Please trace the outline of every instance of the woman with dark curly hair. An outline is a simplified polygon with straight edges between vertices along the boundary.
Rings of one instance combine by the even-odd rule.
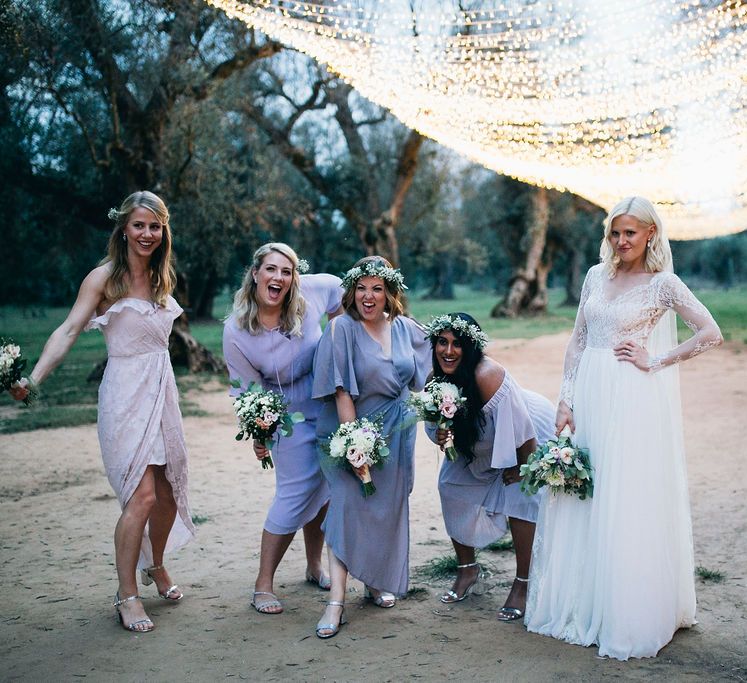
[[[488,339],[475,320],[465,312],[437,316],[427,327],[432,346],[433,378],[457,385],[466,399],[466,408],[456,413],[449,431],[426,424],[426,430],[431,439],[442,447],[452,436],[458,456],[454,461],[444,458],[439,477],[439,489],[445,525],[454,546],[458,563],[457,578],[452,588],[439,598],[445,603],[457,602],[466,598],[479,580],[481,570],[475,559],[475,548],[483,547],[501,537],[506,532],[506,518],[511,530],[516,551],[516,574],[509,596],[497,615],[499,620],[510,621],[522,618],[525,606],[531,550],[538,509],[537,497],[524,494],[520,489],[519,466],[537,446],[537,441],[545,441],[554,434],[554,417],[552,404],[544,397],[520,387],[504,367],[482,353]]]

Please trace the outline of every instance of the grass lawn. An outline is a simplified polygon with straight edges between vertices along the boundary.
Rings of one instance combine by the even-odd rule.
[[[71,426],[95,422],[98,383],[87,383],[86,378],[94,366],[107,355],[101,332],[82,333],[65,360],[44,383],[41,399],[32,410],[15,403],[7,394],[0,398],[0,434],[49,427]],[[571,330],[576,311],[575,307],[560,306],[565,294],[558,289],[551,292],[549,310],[547,315],[511,320],[492,320],[488,314],[499,298],[495,294],[470,290],[464,287],[457,287],[455,300],[422,300],[416,292],[410,294],[410,313],[421,322],[427,322],[433,314],[461,311],[474,315],[491,338],[529,338]],[[48,336],[65,318],[68,309],[58,308],[0,306],[0,337],[10,337],[20,344],[31,365],[37,360]],[[695,293],[710,310],[720,325],[726,339],[747,343],[747,286],[725,290],[700,290]],[[218,298],[214,310],[217,320],[192,324],[193,335],[216,354],[221,355],[222,324],[217,318],[225,316],[231,302],[227,294]],[[203,381],[203,377],[190,375],[177,367],[177,381],[183,394]],[[200,414],[195,405],[183,400],[182,409],[185,415]],[[687,337],[690,331],[680,322],[681,337]]]

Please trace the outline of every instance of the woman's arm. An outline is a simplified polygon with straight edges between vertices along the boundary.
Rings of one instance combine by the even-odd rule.
[[[342,424],[346,422],[352,422],[356,420],[356,414],[354,402],[350,394],[341,387],[337,387],[335,395],[335,399],[339,422]]]
[[[28,383],[40,385],[60,363],[64,358],[104,298],[104,287],[109,274],[108,266],[104,265],[97,268],[87,275],[80,287],[76,301],[65,320],[52,334],[47,341],[39,359],[28,379],[24,378],[11,390],[11,394],[18,400],[24,399],[29,394]]]
[[[584,307],[590,292],[590,286],[591,270],[587,273],[583,286],[573,331],[566,349],[564,361],[563,377],[556,416],[556,431],[558,435],[567,424],[572,431],[576,431],[573,417],[573,396],[577,371],[581,358],[586,347],[587,335],[588,331],[584,313]]]

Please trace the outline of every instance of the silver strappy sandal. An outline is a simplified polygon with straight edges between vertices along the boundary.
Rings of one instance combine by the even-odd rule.
[[[498,611],[497,618],[499,621],[508,622],[522,619],[525,611],[518,608],[504,606]],[[516,576],[514,580],[525,584],[529,582],[528,578],[523,578]]]
[[[326,639],[334,637],[339,631],[341,627],[347,623],[347,621],[344,616],[344,602],[338,601],[329,601],[325,604],[329,606],[340,606],[342,609],[339,622],[336,624],[332,623],[326,624],[319,622],[316,628],[316,635],[321,639]],[[330,633],[321,633],[321,631],[330,631]]]
[[[177,602],[183,598],[184,594],[179,589],[178,585],[174,584],[167,589],[164,593],[157,591],[159,596],[163,599],[173,602]],[[165,569],[163,565],[153,566],[141,570],[141,582],[145,587],[153,583],[155,579],[152,577],[151,572]],[[171,597],[175,594],[178,594],[178,597]]]
[[[151,619],[146,617],[146,618],[125,624],[123,617],[119,608],[122,605],[129,602],[141,599],[139,595],[133,595],[123,599],[119,599],[119,594],[117,593],[113,605],[115,608],[117,617],[119,622],[126,630],[137,633],[147,633],[154,630],[155,626]],[[138,628],[139,625],[147,626],[144,628]]]
[[[439,598],[441,602],[447,604],[455,603],[466,599],[473,591],[482,577],[482,569],[478,562],[466,563],[468,564],[457,565],[457,569],[461,569],[474,567],[478,567],[478,572],[473,582],[465,589],[464,593],[460,596],[453,590],[449,590]]]

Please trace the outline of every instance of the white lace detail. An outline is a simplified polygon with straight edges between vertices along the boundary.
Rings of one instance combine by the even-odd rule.
[[[635,286],[610,299],[604,292],[604,266],[600,263],[589,270],[585,279],[574,329],[566,351],[563,379],[559,400],[564,401],[571,407],[577,370],[585,348],[612,348],[624,341],[630,340],[645,347],[655,325],[668,310],[674,310],[694,333],[692,337],[669,351],[650,360],[649,369],[653,372],[690,358],[718,345],[723,341],[718,325],[705,307],[675,274],[667,272],[656,273],[649,282]]]

